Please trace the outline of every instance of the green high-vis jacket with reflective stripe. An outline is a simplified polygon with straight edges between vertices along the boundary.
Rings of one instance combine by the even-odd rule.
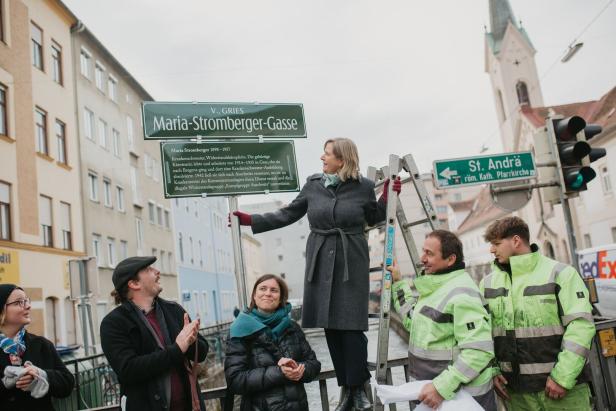
[[[410,373],[417,380],[432,379],[436,390],[446,399],[452,399],[462,384],[472,396],[478,397],[492,392],[492,374],[489,365],[494,356],[489,317],[479,290],[468,274],[462,269],[443,274],[434,274],[422,275],[413,281],[413,287],[406,281],[398,281],[392,285],[392,294],[394,309],[400,314],[404,326],[409,332],[409,347]]]
[[[501,373],[508,379],[508,388],[518,392],[536,392],[544,390],[548,375],[563,388],[571,389],[578,383],[588,381],[588,369],[584,372],[595,331],[588,291],[581,277],[573,267],[553,260],[540,254],[536,245],[532,245],[532,253],[510,257],[510,275],[501,264],[494,263],[492,272],[481,281],[480,289],[488,303],[492,322],[492,334],[494,338],[497,367],[493,373]]]

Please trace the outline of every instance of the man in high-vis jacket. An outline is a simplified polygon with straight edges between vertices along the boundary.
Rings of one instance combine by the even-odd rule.
[[[528,225],[518,217],[509,217],[494,221],[485,232],[485,240],[491,243],[490,251],[495,255],[492,272],[481,281],[480,288],[489,305],[496,356],[494,384],[496,391],[506,402],[509,410],[590,410],[589,373],[587,359],[595,332],[588,291],[579,274],[572,266],[563,264],[541,255],[536,244],[530,244]]]
[[[490,364],[494,357],[493,345],[489,315],[484,307],[484,301],[478,288],[466,272],[461,242],[452,232],[441,230],[436,230],[427,235],[422,248],[422,263],[425,270],[411,282],[400,280],[400,274],[396,266],[388,267],[395,281],[392,287],[393,308],[400,314],[404,326],[409,332],[409,372],[415,380],[433,380],[430,384],[425,385],[420,393],[419,400],[436,410],[445,399],[452,399],[460,388],[464,388],[487,410],[496,410],[496,405]]]

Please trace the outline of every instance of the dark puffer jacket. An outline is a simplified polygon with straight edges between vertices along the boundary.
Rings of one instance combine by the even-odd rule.
[[[242,396],[242,411],[260,410],[265,411],[308,411],[307,397],[303,384],[311,381],[317,377],[322,366],[307,341],[301,328],[293,321],[290,326],[284,331],[279,341],[275,343],[266,331],[260,331],[245,338],[231,338],[227,344],[225,363],[225,375],[228,389],[235,394]],[[290,358],[305,365],[305,371],[301,380],[297,382],[291,381],[285,377],[277,363],[283,357]]]

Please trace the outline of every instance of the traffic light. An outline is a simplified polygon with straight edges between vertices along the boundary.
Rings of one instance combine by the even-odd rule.
[[[577,116],[574,116],[563,119],[552,119],[553,127],[557,148],[563,185],[562,189],[567,195],[587,190],[587,183],[596,177],[596,172],[590,167],[590,163],[606,155],[605,149],[601,148],[591,148],[587,140],[591,138],[602,131],[601,127],[597,125],[586,125],[586,121],[581,117]]]

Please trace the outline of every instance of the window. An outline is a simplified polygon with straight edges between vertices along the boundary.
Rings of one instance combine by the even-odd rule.
[[[584,244],[586,248],[588,248],[592,247],[592,243],[590,234],[584,234]]]
[[[52,68],[52,79],[57,83],[61,85],[63,84],[62,56],[62,49],[60,45],[53,41],[51,46]]]
[[[89,196],[90,200],[94,201],[98,201],[98,178],[96,174],[92,172],[89,172],[88,174]]]
[[[127,129],[127,134],[128,146],[129,150],[130,150],[134,151],[135,147],[134,146],[134,134],[133,119],[129,116],[126,117]]]
[[[123,240],[121,240],[120,243],[120,250],[119,252],[120,262],[128,257],[128,245],[127,241]]]
[[[106,149],[108,148],[107,139],[107,123],[103,120],[99,118],[98,126],[98,130],[99,144],[102,147]]]
[[[104,92],[104,72],[105,70],[103,66],[98,62],[95,65],[95,79],[96,85],[98,89]]]
[[[41,195],[39,199],[39,219],[41,227],[42,245],[46,247],[53,247],[53,240],[52,217],[52,202],[51,198]]]
[[[160,250],[160,255],[159,259],[158,259],[160,263],[161,271],[166,273],[169,272],[168,268],[166,264],[165,253],[163,250]]]
[[[97,266],[102,266],[101,255],[101,239],[100,235],[96,234],[92,234],[92,252],[97,261]]]
[[[2,0],[0,0],[0,41],[5,41],[4,34],[4,5]]]
[[[120,134],[118,130],[114,129],[112,129],[112,138],[113,152],[116,157],[120,158],[121,156],[121,149]]]
[[[48,155],[47,133],[46,116],[46,112],[39,108],[35,108],[35,123],[37,142],[37,152],[43,154]]]
[[[277,258],[278,256],[278,261],[283,261],[283,255],[278,255]]]
[[[199,258],[200,266],[203,267],[203,254],[202,243],[200,239],[198,242],[199,256]]]
[[[520,81],[516,84],[516,91],[518,99],[519,104],[521,105],[523,104],[530,105],[530,101],[528,93],[527,85],[524,82]]]
[[[180,258],[181,262],[184,262],[184,257],[183,242],[183,238],[182,233],[179,233],[178,236],[178,247],[180,255]]]
[[[130,168],[130,175],[131,187],[133,198],[133,202],[136,204],[140,204],[141,202],[140,194],[138,188],[137,171],[136,167],[131,165]]]
[[[144,164],[145,172],[146,176],[152,176],[152,159],[149,154],[145,153],[144,156]]]
[[[613,242],[616,243],[616,227],[612,227],[611,229],[612,239]]]
[[[189,237],[189,241],[190,261],[191,264],[194,264],[194,245],[193,238],[191,237]]]
[[[111,75],[109,75],[108,80],[108,94],[111,100],[115,102],[116,100],[117,102],[117,80]]]
[[[163,225],[163,210],[162,206],[157,206],[157,221],[158,225],[162,227]]]
[[[447,207],[445,206],[436,206],[437,213],[441,214],[446,213],[447,213]]]
[[[173,264],[173,260],[172,253],[170,252],[168,252],[167,255],[168,262],[169,272],[173,272],[174,270]]]
[[[57,161],[60,163],[67,164],[66,139],[66,127],[64,123],[56,118],[55,128],[57,147]]]
[[[43,33],[41,29],[35,24],[31,21],[31,32],[32,54],[32,62],[33,66],[39,68],[37,69],[43,70]]]
[[[7,117],[8,119],[7,112],[8,114],[7,105],[7,87],[0,83],[0,135],[8,135],[8,122]]]
[[[90,71],[91,57],[91,53],[85,49],[83,48],[81,49],[80,58],[80,66],[81,74],[87,78],[90,79]]]
[[[103,179],[104,197],[104,205],[107,207],[112,207],[112,195],[111,182],[109,179],[105,178]]]
[[[158,167],[156,159],[152,158],[152,176],[154,181],[157,182],[159,181],[159,176],[160,168]]]
[[[155,211],[155,204],[151,201],[149,201],[148,204],[148,209],[149,221],[151,224],[155,224],[156,220]]]
[[[64,202],[60,202],[60,228],[62,235],[62,248],[66,250],[72,250],[72,240],[71,217],[71,208],[70,204]]]
[[[116,263],[115,241],[115,239],[108,236],[107,241],[107,250],[108,264],[110,267],[114,267]]]
[[[137,238],[136,236],[137,244],[137,255],[141,255],[143,251],[143,226],[142,219],[138,217],[135,218],[136,224],[136,230]]]
[[[94,140],[95,135],[94,126],[95,119],[94,117],[94,113],[90,110],[86,108],[84,108],[84,130],[85,136],[87,139]]]
[[[612,193],[612,186],[608,168],[607,165],[605,165],[600,167],[600,171],[602,186],[604,194],[608,194]]]
[[[118,186],[116,188],[117,208],[119,211],[124,212],[125,210],[124,194],[124,190],[122,187]]]
[[[149,255],[156,257],[158,253],[158,250],[156,248],[152,248],[151,250],[151,254]],[[157,260],[154,264],[154,266],[158,269],[160,265],[160,261],[158,258]]]
[[[170,229],[170,212],[169,210],[165,210],[164,213],[164,221],[165,227],[166,229]]]
[[[10,207],[10,185],[2,182],[0,182],[0,239],[5,240],[11,240],[11,230]]]

